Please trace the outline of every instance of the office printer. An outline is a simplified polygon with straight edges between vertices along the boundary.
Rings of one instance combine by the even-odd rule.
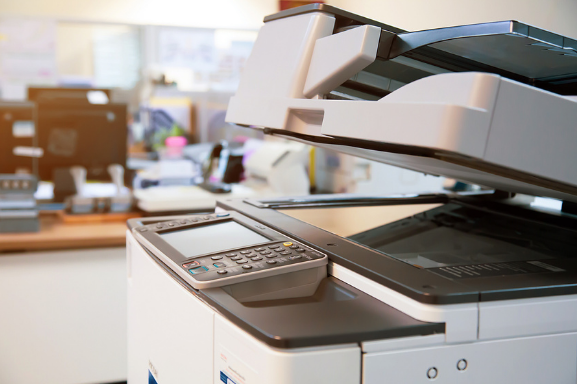
[[[577,102],[570,96],[577,94],[577,41],[514,21],[470,25],[409,33],[320,3],[277,13],[266,18],[227,113],[227,121],[275,135],[431,174],[445,176],[486,187],[482,192],[401,196],[336,195],[219,201],[215,214],[130,220],[127,235],[129,298],[129,383],[346,383],[575,383],[577,379],[577,192]]]

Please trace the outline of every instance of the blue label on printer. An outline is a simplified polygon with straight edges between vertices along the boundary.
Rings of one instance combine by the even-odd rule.
[[[148,382],[148,384],[158,384],[152,373],[151,373],[149,369]]]
[[[229,378],[227,374],[222,371],[220,373],[220,379],[223,383],[228,384],[236,384],[233,380]]]

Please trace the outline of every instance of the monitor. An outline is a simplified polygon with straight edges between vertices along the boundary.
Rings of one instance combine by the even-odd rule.
[[[44,152],[42,157],[38,161],[38,177],[42,180],[52,180],[55,169],[76,166],[86,167],[88,180],[110,180],[107,170],[109,164],[120,164],[125,166],[127,149],[127,122],[126,118],[127,108],[125,104],[106,104],[102,105],[55,101],[39,101],[37,105],[37,135],[38,145]]]
[[[84,102],[89,103],[89,94],[103,93],[109,101],[111,96],[109,89],[93,88],[72,88],[50,87],[29,87],[27,90],[27,99],[34,102],[45,101],[61,101]]]
[[[194,257],[200,255],[231,249],[269,242],[270,239],[234,221],[227,221],[227,222],[191,228],[159,234],[165,242],[187,257]]]

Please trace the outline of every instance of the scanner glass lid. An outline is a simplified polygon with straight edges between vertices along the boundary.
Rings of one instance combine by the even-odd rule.
[[[209,253],[258,244],[271,241],[269,239],[251,230],[244,226],[233,221],[229,221],[224,223],[214,224],[163,233],[159,235],[174,248],[187,257],[192,257]]]
[[[577,253],[577,232],[544,224],[454,203],[399,206],[301,210],[283,210],[283,213],[339,235],[378,252],[422,269],[428,269],[449,278],[468,278],[523,273],[564,271],[563,267],[556,266],[558,260],[574,260]]]

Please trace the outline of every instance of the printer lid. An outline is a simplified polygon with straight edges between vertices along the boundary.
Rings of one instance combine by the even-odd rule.
[[[432,175],[444,176],[501,190],[577,202],[577,150],[577,96],[577,59],[577,40],[566,37],[516,21],[504,21],[409,32],[324,4],[313,4],[276,13],[267,17],[246,67],[237,93],[231,100],[227,114],[227,122],[263,129],[266,133]],[[358,33],[349,40],[343,38],[346,33],[363,30],[367,33],[377,27],[379,35],[373,60],[335,88],[325,88],[314,96],[306,92],[316,58],[323,66],[347,50],[342,45],[359,37]],[[306,16],[331,19],[332,30],[312,37],[306,34],[297,22]],[[300,39],[310,38],[311,44],[284,43],[289,28]],[[286,60],[289,55],[302,57],[294,66]],[[365,46],[369,40],[362,37],[358,46]]]
[[[325,4],[316,3],[282,11],[264,18],[264,23],[292,16],[321,11],[336,17],[335,32],[339,32],[362,25],[373,25],[382,29],[382,36],[376,59],[388,60],[403,56],[453,71],[480,71],[499,74],[509,78],[558,93],[572,95],[577,95],[577,40],[557,34],[514,20],[482,23],[410,32]],[[382,38],[387,35],[389,39]]]

